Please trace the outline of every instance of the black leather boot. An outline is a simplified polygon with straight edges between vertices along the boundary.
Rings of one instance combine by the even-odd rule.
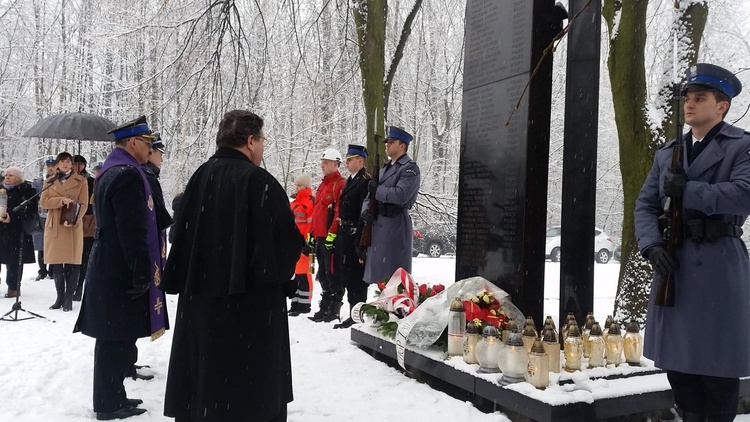
[[[331,322],[335,320],[340,320],[340,310],[342,306],[342,301],[339,299],[334,299],[328,309],[328,311],[323,318],[323,322]]]
[[[67,312],[72,310],[72,304],[74,292],[76,288],[78,280],[79,272],[79,266],[72,266],[66,273],[66,288],[64,301],[63,306],[63,311]]]
[[[332,302],[332,298],[326,293],[324,293],[320,302],[320,307],[319,311],[312,316],[307,318],[315,322],[322,322],[327,313]]]
[[[57,295],[56,300],[53,305],[48,308],[50,309],[60,309],[63,304],[65,292],[65,274],[58,272],[53,274],[54,281]]]
[[[682,413],[682,418],[683,422],[705,422],[706,418],[704,414],[684,411]]]

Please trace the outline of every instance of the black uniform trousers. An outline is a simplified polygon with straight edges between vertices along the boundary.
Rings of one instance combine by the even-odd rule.
[[[123,382],[126,371],[135,363],[137,356],[136,339],[119,341],[96,339],[94,355],[94,373],[93,406],[95,413],[113,412],[125,406],[127,397]]]
[[[364,262],[360,260],[356,252],[356,242],[358,238],[355,233],[355,227],[339,226],[339,233],[336,239],[335,248],[335,263],[336,273],[334,278],[335,282],[332,284],[331,291],[335,299],[342,300],[345,288],[347,292],[347,299],[351,307],[360,302],[366,302],[367,289],[369,285],[363,281],[364,267]]]
[[[83,237],[83,252],[81,266],[77,283],[77,290],[83,287],[86,276],[90,254],[94,241],[94,237]]]
[[[733,421],[737,411],[739,396],[739,379],[689,374],[667,370],[667,376],[675,396],[675,402],[682,411],[705,415],[709,421]]]
[[[318,269],[317,278],[320,283],[323,296],[330,294],[329,291],[333,282],[334,275],[332,265],[332,259],[333,253],[325,247],[325,237],[316,237],[316,255],[318,262]]]

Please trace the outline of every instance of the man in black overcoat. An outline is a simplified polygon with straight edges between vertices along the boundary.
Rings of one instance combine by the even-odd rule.
[[[360,222],[360,217],[362,205],[368,194],[368,184],[371,179],[365,168],[365,161],[367,157],[367,151],[365,147],[357,145],[349,145],[345,159],[346,168],[350,173],[340,197],[339,212],[340,223],[338,236],[335,241],[336,251],[335,257],[336,261],[335,267],[337,270],[334,276],[335,281],[331,285],[333,300],[339,303],[339,306],[331,306],[323,321],[328,322],[340,318],[339,311],[345,288],[350,308],[360,302],[366,302],[368,285],[363,280],[365,255],[365,248],[360,246],[360,242],[363,226]],[[353,318],[347,318],[341,323],[335,324],[333,328],[347,328],[354,324]]]
[[[265,138],[262,119],[249,111],[235,110],[225,114],[217,132],[217,152],[194,173],[186,187],[182,201],[183,205],[174,227],[174,239],[160,287],[166,292],[179,294],[165,398],[165,416],[175,417],[177,421],[286,421],[286,404],[292,400],[291,363],[286,304],[286,298],[294,295],[296,284],[292,279],[294,268],[305,242],[295,224],[285,191],[274,177],[260,166]]]
[[[143,337],[159,338],[167,327],[163,292],[153,287],[160,282],[159,241],[151,189],[140,166],[148,160],[153,137],[143,116],[112,131],[117,146],[107,157],[95,183],[95,213],[97,217],[97,227],[87,275],[87,286],[83,295],[81,309],[74,331],[96,338],[94,361],[94,409],[98,420],[120,419],[145,413],[145,409],[136,408],[143,400],[127,398],[123,383],[126,370],[134,364],[137,356],[136,339]]]

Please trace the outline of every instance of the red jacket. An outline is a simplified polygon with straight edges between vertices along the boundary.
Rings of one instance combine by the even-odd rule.
[[[325,177],[324,177],[316,192],[313,210],[313,215],[311,232],[314,237],[326,237],[328,233],[337,233],[338,226],[339,200],[342,191],[345,185],[345,180],[341,175],[339,171],[337,171]],[[330,227],[327,226],[328,210],[330,204],[333,204],[334,215]]]
[[[298,192],[294,200],[290,204],[290,206],[295,218],[295,223],[305,239],[310,232],[313,212],[312,189],[309,187]]]

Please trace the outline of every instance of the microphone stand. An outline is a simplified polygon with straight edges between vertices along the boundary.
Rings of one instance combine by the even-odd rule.
[[[26,234],[23,229],[23,220],[21,219],[22,228],[21,226],[18,259],[18,271],[17,289],[18,293],[15,298],[15,302],[12,306],[11,310],[0,317],[0,321],[7,321],[16,322],[36,318],[41,318],[53,322],[57,321],[51,320],[41,315],[27,310],[23,308],[20,299],[20,295],[23,264],[23,247]],[[31,197],[22,202],[11,211],[12,216],[18,215],[20,211],[25,211],[28,203],[41,195],[41,193],[50,188],[55,181],[59,179],[62,173],[58,173],[46,184],[48,185]],[[30,316],[19,318],[18,311],[31,315]]]

